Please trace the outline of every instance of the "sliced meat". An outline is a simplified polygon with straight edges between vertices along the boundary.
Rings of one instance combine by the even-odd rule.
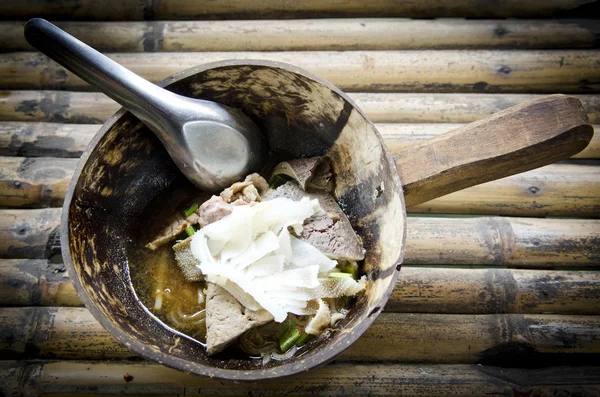
[[[235,183],[230,187],[226,189],[218,196],[214,196],[210,199],[202,204],[195,213],[186,218],[180,214],[176,214],[168,225],[159,234],[154,240],[145,246],[154,251],[161,246],[168,243],[185,230],[188,226],[198,224],[202,227],[219,220],[232,212],[232,206],[238,205],[242,205],[262,200],[260,196],[268,191],[268,184],[259,174],[255,173],[247,176],[244,181]]]
[[[281,175],[289,177],[296,181],[303,190],[317,189],[330,191],[332,187],[332,183],[333,179],[329,160],[325,157],[313,157],[311,158],[304,158],[291,160],[279,163],[273,171],[272,176]]]
[[[250,203],[256,201],[261,201],[261,195],[265,193],[268,189],[268,183],[259,174],[255,173],[247,176],[243,182],[236,182],[230,187],[224,190],[219,196],[228,203],[231,203],[239,199],[241,199],[247,203]]]
[[[257,190],[259,195],[263,195],[269,190],[269,186],[266,180],[261,176],[257,173],[255,173],[248,175],[245,179],[245,181],[250,182],[254,185]]]
[[[330,161],[326,158],[323,158],[322,161],[318,162],[313,172],[313,176],[307,184],[307,188],[310,189],[324,190],[328,192],[333,192],[335,187],[334,182],[333,174]]]
[[[263,197],[264,201],[279,197],[286,197],[296,201],[304,197],[312,199],[317,199],[324,213],[309,218],[304,224],[302,233],[298,238],[311,244],[332,259],[341,259],[357,261],[364,259],[364,248],[346,216],[332,196],[325,192],[304,192],[297,183],[292,180],[275,189],[270,191]]]
[[[206,294],[206,316],[207,338],[207,354],[212,355],[224,350],[228,345],[245,332],[250,329],[267,323],[273,320],[273,316],[265,310],[251,311],[243,307],[229,292],[217,285],[212,283],[208,283]]]
[[[203,203],[199,208],[197,212],[199,215],[199,221],[200,227],[204,227],[223,218],[224,217],[232,213],[233,207],[243,205],[249,204],[240,198],[232,203],[229,203],[219,196],[212,196],[209,200]]]
[[[215,222],[228,215],[233,211],[233,206],[220,197],[218,196],[213,196],[201,205],[198,210],[200,227],[204,227],[211,223]]]
[[[181,233],[189,226],[197,224],[199,220],[197,213],[194,213],[186,218],[182,215],[178,214],[172,218],[171,222],[163,229],[156,238],[145,246],[153,251],[154,250],[168,243],[174,239]]]
[[[188,237],[187,239],[177,242],[173,247],[177,264],[182,271],[185,279],[188,281],[200,281],[203,279],[203,275],[199,268],[197,267],[200,263],[192,254],[190,246],[191,242],[191,237]]]

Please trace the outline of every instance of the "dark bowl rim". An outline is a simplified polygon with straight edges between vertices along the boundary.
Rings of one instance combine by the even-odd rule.
[[[131,351],[154,361],[172,368],[197,375],[226,380],[241,381],[254,381],[274,379],[294,375],[328,363],[354,343],[372,324],[382,310],[378,310],[366,317],[355,326],[351,334],[346,334],[347,343],[338,343],[335,349],[322,350],[312,356],[280,365],[275,367],[253,370],[225,369],[192,362],[147,348],[145,344],[124,333],[112,323],[110,319],[102,314],[89,297],[80,281],[79,274],[73,265],[69,245],[69,210],[75,189],[82,171],[98,143],[117,121],[129,112],[122,108],[102,124],[80,158],[65,196],[62,211],[60,228],[62,257],[78,295],[97,321],[113,336]],[[379,132],[373,124],[353,101],[346,94],[329,82],[293,65],[281,62],[250,59],[238,59],[213,62],[196,66],[174,74],[157,83],[161,88],[207,70],[227,66],[263,66],[281,69],[302,75],[322,84],[342,97],[352,105],[371,126],[381,142],[384,154],[392,175],[392,179],[401,201],[403,219],[406,219],[406,209],[402,185],[396,165]],[[392,292],[397,281],[399,271],[394,271],[391,276],[392,280],[382,299],[380,307],[384,306]],[[403,260],[406,238],[407,222],[404,221],[400,254],[395,263],[397,270]]]

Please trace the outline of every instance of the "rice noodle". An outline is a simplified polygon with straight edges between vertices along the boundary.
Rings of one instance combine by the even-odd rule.
[[[192,329],[196,330],[200,329],[202,330],[206,322],[206,318],[205,310],[203,309],[189,315],[184,313],[179,305],[174,308],[170,309],[167,315],[168,318],[173,325],[181,330],[187,330]]]
[[[198,304],[203,304],[205,301],[205,295],[202,289],[203,288],[198,288]]]
[[[283,361],[288,359],[292,357],[296,352],[298,348],[294,345],[286,352],[282,354],[278,353],[277,349],[273,351],[271,353],[271,358],[276,361]]]
[[[269,353],[277,347],[276,343],[268,338],[269,330],[268,328],[261,327],[257,328],[253,328],[243,334],[239,338],[240,347],[247,353],[254,356],[262,356]]]
[[[162,307],[163,299],[163,295],[162,291],[159,291],[155,296],[155,300],[153,308],[156,311],[160,310]]]
[[[261,354],[262,364],[263,366],[267,364],[271,361],[271,354],[270,352],[268,353],[263,353]]]
[[[345,314],[340,312],[334,312],[336,313],[332,313],[331,317],[330,326],[333,327],[339,321],[345,318]]]

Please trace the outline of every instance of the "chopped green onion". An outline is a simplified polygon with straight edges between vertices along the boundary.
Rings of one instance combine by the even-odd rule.
[[[295,328],[296,325],[289,317],[281,323],[277,332],[277,338],[280,339],[288,332],[294,328]]]
[[[287,175],[281,174],[276,174],[271,177],[270,181],[269,186],[271,189],[275,189],[291,180],[293,180],[293,178]]]
[[[279,340],[279,344],[280,350],[284,353],[292,347],[300,337],[301,335],[300,331],[295,327],[294,327],[283,335],[283,337]]]
[[[311,336],[311,335],[305,332],[306,333],[302,333],[295,343],[296,346],[301,346],[307,343]]]
[[[184,217],[188,217],[194,213],[195,213],[199,206],[197,203],[192,203],[192,204],[182,211]]]
[[[358,277],[358,265],[354,262],[349,262],[347,261],[340,264],[339,265],[341,272],[351,274],[351,275],[353,279],[357,279]]]
[[[195,233],[195,230],[193,226],[191,225],[185,229],[185,232],[189,238],[190,237]]]
[[[350,273],[336,272],[332,272],[328,274],[329,279],[330,278],[339,278],[337,279],[346,278],[353,278],[351,274]]]
[[[351,301],[351,297],[345,296],[341,296],[343,297],[338,298],[339,305],[338,307],[340,306],[345,309],[347,309],[350,305]]]

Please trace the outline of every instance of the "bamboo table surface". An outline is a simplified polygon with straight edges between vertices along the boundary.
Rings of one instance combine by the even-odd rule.
[[[581,0],[523,1],[509,0],[429,0],[409,2],[341,0],[327,1],[228,0],[205,2],[177,0],[27,0],[0,1],[0,328],[0,395],[17,396],[151,395],[170,396],[192,394],[239,396],[285,395],[525,395],[600,395],[600,135],[573,158],[504,179],[479,185],[409,208],[406,256],[397,285],[384,311],[366,334],[330,365],[286,379],[260,383],[233,383],[187,375],[135,356],[104,330],[79,300],[62,262],[57,237],[62,202],[79,158],[101,124],[120,106],[30,47],[22,36],[24,21],[35,16],[45,17],[153,82],[197,64],[232,58],[270,59],[295,64],[327,79],[345,91],[377,126],[393,155],[410,145],[546,93],[566,93],[580,97],[592,125],[600,126],[600,26],[598,1]]]

